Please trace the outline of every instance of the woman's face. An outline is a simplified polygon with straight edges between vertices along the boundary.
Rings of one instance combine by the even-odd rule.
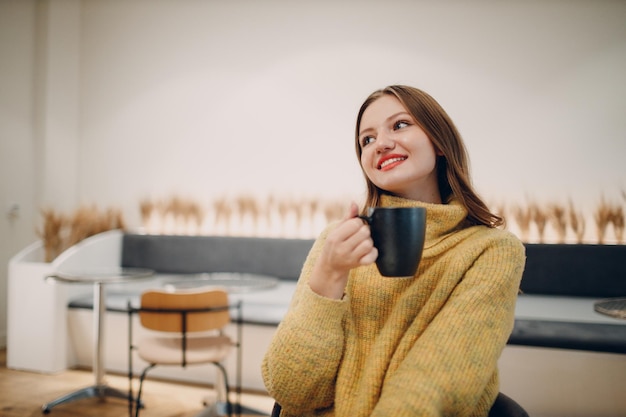
[[[361,164],[365,173],[372,183],[381,189],[398,196],[430,203],[441,203],[436,170],[437,153],[430,139],[396,97],[389,95],[384,95],[372,103],[363,113],[359,131],[359,143],[361,147]]]

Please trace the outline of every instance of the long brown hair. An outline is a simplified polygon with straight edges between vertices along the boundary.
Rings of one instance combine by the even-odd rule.
[[[437,151],[443,155],[437,157],[436,165],[439,189],[442,201],[448,202],[453,198],[459,201],[468,211],[467,221],[471,224],[479,224],[491,227],[496,227],[503,224],[503,218],[489,211],[472,186],[467,152],[461,136],[449,116],[436,100],[426,93],[416,88],[402,85],[393,85],[374,92],[365,100],[357,115],[355,138],[356,153],[360,164],[362,150],[359,140],[359,134],[362,117],[364,112],[374,101],[385,95],[395,96],[412,116],[429,138]],[[367,186],[367,194],[365,207],[374,207],[380,204],[380,196],[386,192],[374,185],[363,170]]]

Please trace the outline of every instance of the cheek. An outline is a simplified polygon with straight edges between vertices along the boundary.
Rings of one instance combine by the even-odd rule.
[[[437,160],[437,156],[434,150],[434,149],[430,150],[425,150],[424,155],[423,163],[425,164],[425,168],[430,169],[428,170],[433,170],[436,168]]]
[[[426,139],[426,140],[422,141],[419,146],[418,148],[418,152],[423,155],[427,158],[433,160],[433,161],[437,159],[437,156],[444,155],[438,150],[437,150],[430,140]]]
[[[361,167],[363,171],[367,176],[368,178],[372,178],[378,171],[376,167],[374,166],[376,165],[375,156],[371,154],[367,154],[367,155],[364,154],[361,159]]]
[[[363,151],[360,157],[360,163],[362,168],[366,169],[369,165],[371,161],[371,158],[368,153],[364,152]]]

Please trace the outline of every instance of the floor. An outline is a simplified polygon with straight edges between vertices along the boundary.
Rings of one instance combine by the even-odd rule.
[[[42,405],[60,396],[93,384],[93,374],[88,370],[70,370],[54,375],[6,369],[6,350],[0,350],[0,417],[32,417],[44,415]],[[140,415],[144,417],[184,417],[207,416],[202,402],[215,394],[209,387],[152,380],[148,379],[144,384],[143,398],[145,406]],[[129,412],[127,400],[87,398],[59,405],[53,408],[48,415],[52,417],[112,417],[127,416]],[[242,393],[242,404],[245,409],[250,409],[257,413],[241,414],[243,415],[269,415],[274,401],[265,395],[254,393]],[[128,379],[121,375],[107,375],[107,384],[124,392],[128,391]],[[137,387],[135,380],[135,392]]]

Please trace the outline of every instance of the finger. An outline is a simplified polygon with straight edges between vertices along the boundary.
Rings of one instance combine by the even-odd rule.
[[[364,224],[362,220],[357,218],[358,212],[358,207],[356,203],[352,202],[340,224],[335,229],[332,233],[334,240],[343,242],[351,238]]]
[[[375,262],[378,256],[378,250],[374,247],[372,247],[372,250],[367,253],[367,254],[360,258],[359,263],[361,265],[367,265],[371,264]]]
[[[361,225],[358,231],[351,236],[345,243],[347,248],[350,253],[353,253],[356,258],[354,259],[359,259],[367,254],[373,250],[374,246],[370,233],[368,225]]]

